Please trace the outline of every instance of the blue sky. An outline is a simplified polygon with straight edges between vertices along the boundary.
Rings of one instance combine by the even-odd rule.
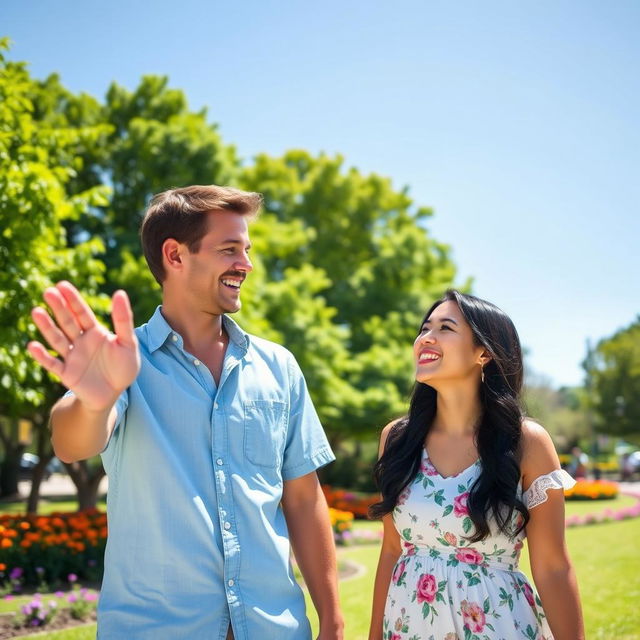
[[[263,0],[232,3],[193,0],[148,2],[113,0],[109,3],[5,0],[0,4],[0,33],[13,39],[12,59],[27,60],[36,78],[58,71],[67,87],[102,97],[111,80],[133,89],[143,73],[168,74],[171,85],[184,90],[193,108],[208,106],[210,117],[245,159],[263,151],[276,155],[291,147],[344,155],[346,165],[391,177],[397,188],[408,185],[415,202],[435,209],[427,227],[436,239],[451,244],[460,282],[473,275],[475,293],[493,301],[510,313],[529,352],[531,366],[556,384],[580,384],[586,339],[597,340],[632,322],[640,312],[640,4],[634,0],[594,1],[465,2],[329,0],[319,3]]]

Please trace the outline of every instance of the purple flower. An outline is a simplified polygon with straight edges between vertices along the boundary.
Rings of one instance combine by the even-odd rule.
[[[30,605],[23,605],[23,607],[21,609],[22,613],[26,616],[28,616],[32,613],[32,609]]]
[[[9,601],[14,599],[14,596],[10,594],[4,597],[4,600]]]
[[[98,599],[98,594],[96,593],[88,593],[86,596],[86,600],[90,602],[95,601]]]
[[[19,567],[14,567],[11,571],[9,575],[10,579],[13,580],[21,578],[23,574],[23,569]]]
[[[69,603],[73,603],[77,602],[78,598],[76,594],[75,593],[71,593],[67,598],[67,600]]]
[[[63,598],[65,594],[64,592],[60,591],[56,591],[54,594],[55,596],[59,598]]]
[[[73,583],[77,581],[78,579],[77,575],[73,573],[70,573],[68,576],[68,581],[71,583]]]
[[[45,569],[42,567],[37,567],[36,566],[35,571],[39,576],[41,576],[45,573]]]

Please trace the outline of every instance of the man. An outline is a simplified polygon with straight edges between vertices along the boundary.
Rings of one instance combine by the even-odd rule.
[[[320,639],[341,638],[343,625],[338,603],[335,552],[328,513],[315,470],[334,459],[311,402],[300,370],[292,355],[282,347],[245,333],[226,314],[240,310],[240,288],[252,269],[247,220],[258,212],[260,195],[217,186],[193,186],[160,193],[151,202],[141,228],[142,247],[150,269],[162,287],[162,303],[148,323],[134,330],[128,295],[118,290],[112,299],[113,334],[100,325],[81,295],[66,281],[43,293],[56,321],[42,308],[33,309],[33,320],[59,358],[52,357],[41,343],[29,343],[30,354],[71,390],[51,410],[52,438],[56,455],[66,463],[100,454],[109,477],[109,536],[98,616],[99,639],[177,639],[294,640],[311,638],[302,592],[295,582],[289,562],[290,542],[320,618]]]

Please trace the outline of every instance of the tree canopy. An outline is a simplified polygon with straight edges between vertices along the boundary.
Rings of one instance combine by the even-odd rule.
[[[278,158],[263,154],[242,163],[233,145],[225,142],[205,110],[192,111],[183,92],[170,87],[166,77],[144,76],[133,91],[112,83],[103,100],[68,91],[55,73],[42,81],[32,79],[25,64],[7,61],[5,52],[0,59],[0,330],[1,399],[0,415],[31,415],[35,410],[45,414],[61,390],[25,353],[25,343],[36,335],[28,313],[51,283],[63,278],[74,281],[104,318],[109,294],[122,287],[131,295],[137,324],[146,321],[160,300],[159,289],[142,258],[138,237],[139,224],[151,195],[168,188],[193,184],[229,184],[265,194],[264,212],[252,225],[254,271],[245,286],[239,321],[247,330],[285,345],[295,354],[305,374],[314,401],[331,440],[376,433],[386,421],[405,411],[413,376],[411,345],[430,301],[455,283],[455,268],[448,247],[434,239],[427,228],[431,210],[415,205],[406,189],[396,189],[387,178],[346,167],[342,158],[292,149]]]
[[[617,332],[611,337],[601,340],[585,363],[590,380],[592,405],[598,417],[598,429],[599,433],[621,436],[640,444],[640,316],[633,323]]]

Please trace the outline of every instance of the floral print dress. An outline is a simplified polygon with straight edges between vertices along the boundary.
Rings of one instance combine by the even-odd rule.
[[[491,527],[492,532],[484,541],[470,544],[466,538],[472,530],[473,524],[468,514],[467,501],[471,487],[481,471],[480,460],[456,476],[442,477],[432,464],[424,450],[419,470],[413,482],[404,489],[393,512],[394,523],[401,537],[403,551],[394,568],[386,602],[383,626],[383,640],[552,640],[552,635],[539,599],[523,573],[518,570],[518,561],[523,544],[524,532],[512,539]],[[546,500],[546,489],[570,486],[574,481],[563,471],[555,471],[535,480],[522,498],[529,509]],[[520,515],[516,512],[513,522],[515,529]]]

